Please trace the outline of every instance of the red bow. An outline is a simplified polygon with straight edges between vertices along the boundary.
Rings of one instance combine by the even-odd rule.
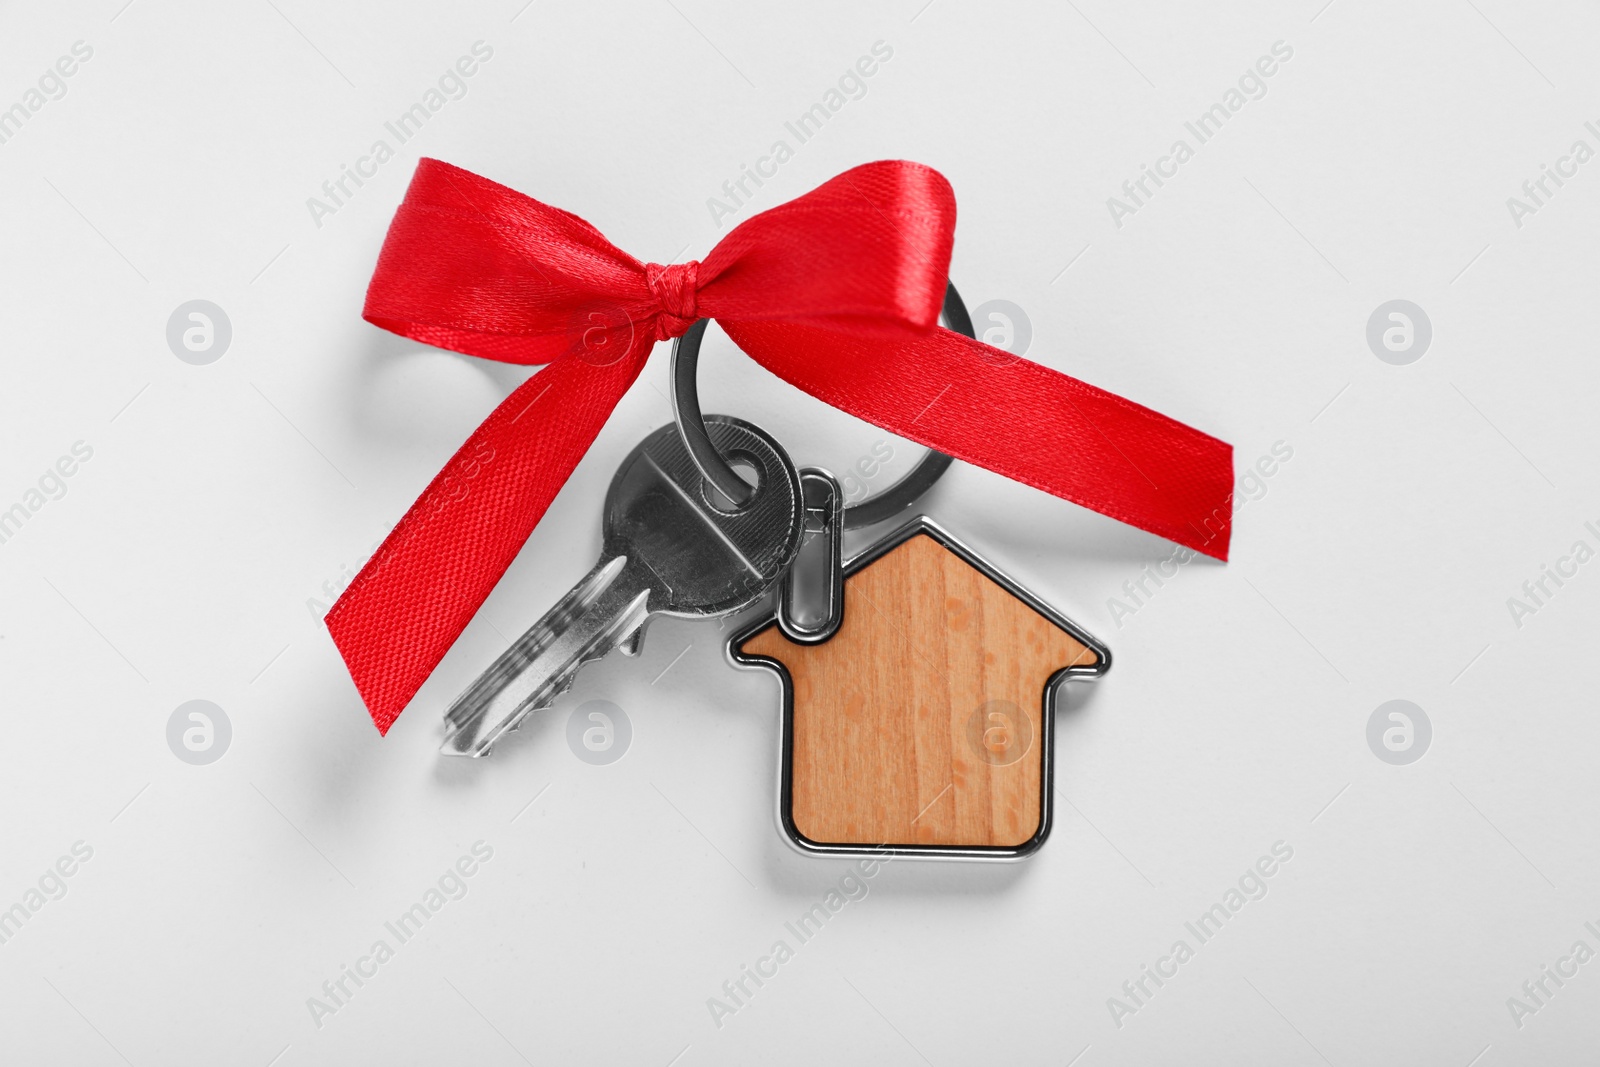
[[[845,172],[802,197],[752,217],[729,233],[701,263],[641,264],[576,216],[441,161],[423,158],[388,232],[363,310],[367,321],[418,341],[481,357],[546,367],[512,392],[476,430],[402,519],[327,615],[327,623],[379,731],[385,734],[497,583],[659,341],[677,337],[697,318],[716,318],[736,344],[772,372],[821,400],[892,432],[1225,560],[1230,533],[1232,474],[1230,445],[1113,394],[936,326],[953,242],[955,202],[949,183],[935,170],[909,161],[877,161]]]

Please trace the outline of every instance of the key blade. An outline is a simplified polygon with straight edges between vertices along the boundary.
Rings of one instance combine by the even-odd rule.
[[[589,608],[615,579],[625,565],[625,557],[615,556],[602,560],[541,618],[505,650],[445,712],[447,731],[453,733],[479,714],[488,701],[546,649],[559,635],[561,628]]]
[[[618,555],[600,563],[517,640],[445,712],[448,734],[440,750],[447,755],[478,757],[487,755],[494,744],[528,715],[551,705],[571,684],[583,664],[602,657],[637,631],[648,615],[649,584],[628,580],[627,557]]]

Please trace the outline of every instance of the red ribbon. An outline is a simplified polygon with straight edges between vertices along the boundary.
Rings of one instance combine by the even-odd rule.
[[[947,180],[934,169],[904,160],[867,163],[734,228],[701,263],[645,264],[627,255],[581,218],[441,161],[423,158],[389,230],[363,309],[368,322],[419,341],[484,358],[544,366],[495,409],[426,489],[332,608],[326,623],[380,732],[387,730],[480,607],[639,372],[657,342],[680,336],[696,318],[715,318],[739,347],[776,375],[827,403],[895,433],[1224,560],[1229,542],[1232,482],[1231,446],[1133,402],[937,326],[953,240],[956,202]]]

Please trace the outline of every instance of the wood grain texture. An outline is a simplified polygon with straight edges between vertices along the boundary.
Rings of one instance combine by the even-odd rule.
[[[837,635],[821,645],[795,645],[772,625],[741,643],[742,653],[767,657],[784,665],[793,686],[791,816],[801,835],[818,843],[1019,847],[1040,831],[1044,738],[1042,719],[1046,684],[1062,668],[1096,664],[1096,653],[928,535],[919,533],[845,580],[845,618]]]

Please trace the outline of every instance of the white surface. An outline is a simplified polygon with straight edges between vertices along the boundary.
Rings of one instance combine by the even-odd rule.
[[[81,840],[94,854],[0,951],[0,1060],[76,1064],[610,1063],[1429,1064],[1574,1064],[1600,1042],[1600,962],[1590,962],[1518,1029],[1505,1002],[1600,922],[1593,634],[1600,619],[1600,565],[1586,566],[1518,629],[1505,602],[1599,521],[1595,269],[1600,163],[1590,163],[1518,229],[1504,202],[1600,118],[1593,10],[1501,0],[1142,6],[804,3],[782,12],[711,0],[646,0],[610,15],[578,3],[353,4],[107,0],[0,12],[0,107],[82,39],[94,55],[0,150],[0,507],[10,507],[80,439],[94,455],[0,550],[0,655],[7,736],[0,760],[0,908]],[[929,502],[940,521],[1111,644],[1115,670],[1060,715],[1058,824],[1043,852],[1022,866],[892,864],[719,1029],[706,1005],[848,869],[791,854],[774,827],[776,686],[724,665],[713,626],[660,625],[637,660],[613,659],[484,764],[436,757],[442,705],[592,562],[605,480],[642,433],[668,419],[664,345],[492,599],[387,740],[379,740],[308,601],[345,580],[463,438],[525,372],[403,343],[361,322],[358,310],[383,232],[419,153],[446,159],[579,213],[643,259],[704,255],[719,236],[705,203],[881,39],[895,54],[738,218],[872,158],[917,158],[949,175],[962,206],[953,273],[972,306],[1000,297],[1027,309],[1034,357],[1233,441],[1240,470],[1282,440],[1294,453],[1239,515],[1231,564],[1193,563],[1118,627],[1106,603],[1171,545],[972,468],[954,470]],[[882,437],[773,380],[719,338],[708,347],[706,405],[764,423],[803,461],[846,466]],[[305,202],[481,39],[494,57],[345,207],[315,226]],[[314,1025],[308,1001],[480,839],[494,858],[336,1014]],[[1278,40],[1294,57],[1119,230],[1105,204]],[[1115,1025],[1107,1001],[1167,948],[1278,840],[1294,858],[1136,1014]],[[164,341],[168,314],[194,297],[216,301],[232,319],[232,348],[208,367],[179,362]],[[588,766],[563,741],[569,710],[598,697],[627,709],[635,738],[620,763]],[[1387,366],[1366,347],[1367,316],[1392,297],[1426,308],[1435,340],[1419,363]],[[1420,763],[1390,767],[1367,748],[1367,717],[1395,697],[1425,708],[1435,737]],[[190,767],[167,749],[168,715],[196,697],[225,708],[234,740],[220,762]]]

